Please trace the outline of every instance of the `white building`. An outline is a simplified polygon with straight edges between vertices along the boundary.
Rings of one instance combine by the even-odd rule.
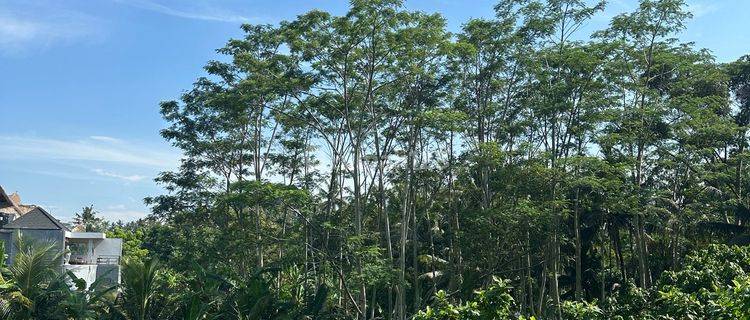
[[[14,193],[13,197],[9,196],[0,187],[0,213],[3,219],[0,223],[0,240],[4,242],[5,251],[8,256],[6,263],[12,264],[17,253],[16,236],[20,235],[25,241],[52,243],[56,249],[63,253],[63,258],[61,262],[61,271],[65,272],[70,271],[78,278],[85,280],[88,286],[101,277],[105,283],[114,284],[120,284],[120,260],[122,252],[122,239],[116,238],[107,238],[104,233],[94,232],[73,232],[41,207],[20,204],[20,197]]]

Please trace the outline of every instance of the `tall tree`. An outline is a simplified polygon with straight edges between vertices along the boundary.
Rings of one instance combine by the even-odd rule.
[[[618,85],[615,92],[620,98],[615,117],[608,127],[609,137],[602,145],[605,156],[612,161],[626,161],[631,167],[630,174],[633,186],[632,200],[635,210],[627,213],[632,216],[634,240],[638,265],[638,284],[646,289],[652,282],[651,266],[649,260],[648,236],[646,230],[646,221],[649,217],[649,208],[648,203],[654,191],[649,182],[655,149],[667,138],[668,126],[664,118],[668,107],[665,100],[666,96],[659,87],[664,85],[662,76],[670,70],[670,59],[674,59],[674,55],[668,54],[678,49],[674,37],[675,33],[683,29],[685,20],[690,17],[682,0],[643,0],[635,12],[617,16],[612,21],[610,28],[599,34],[602,39],[614,43],[617,49],[613,53],[611,70],[616,70],[611,79]]]

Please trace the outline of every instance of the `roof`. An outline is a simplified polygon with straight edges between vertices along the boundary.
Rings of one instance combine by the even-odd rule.
[[[7,214],[15,214],[20,216],[33,210],[37,206],[31,205],[27,205],[21,204],[21,200],[19,195],[15,192],[9,196],[0,185],[0,213]]]
[[[59,230],[70,231],[64,225],[45,210],[40,207],[35,207],[34,209],[27,213],[3,226],[4,229],[26,229],[49,230]]]
[[[64,237],[71,239],[106,239],[106,234],[101,232],[66,232]]]
[[[13,203],[17,205],[20,205],[21,200],[20,199],[20,195],[16,192],[14,192],[14,193],[8,196]]]
[[[7,209],[1,211],[5,212],[10,213],[14,211],[18,214],[22,214],[21,210],[18,206],[14,199],[7,195],[7,194],[2,187],[1,185],[0,188],[0,209]]]

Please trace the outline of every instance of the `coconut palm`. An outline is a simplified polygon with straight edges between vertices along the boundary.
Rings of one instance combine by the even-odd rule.
[[[69,319],[92,320],[97,319],[101,319],[101,316],[109,313],[115,309],[114,305],[117,286],[107,286],[102,283],[107,280],[103,277],[98,279],[87,286],[86,281],[75,276],[72,272],[68,271],[67,275],[72,282],[76,286],[76,290],[71,290],[67,284],[61,291],[66,297],[60,304]]]
[[[20,235],[16,235],[18,251],[14,258],[14,262],[12,266],[4,270],[7,278],[0,278],[0,298],[3,311],[13,315],[18,319],[25,319],[38,318],[36,315],[42,305],[55,305],[49,301],[54,298],[46,294],[46,290],[58,287],[62,279],[59,272],[59,264],[62,254],[52,243],[34,243],[24,241]]]
[[[97,216],[98,212],[94,210],[93,205],[81,208],[81,212],[75,214],[73,221],[77,225],[83,226],[85,232],[102,232],[105,228],[105,221],[101,218]]]
[[[122,274],[123,285],[122,286],[123,293],[122,298],[122,311],[127,315],[129,319],[138,320],[142,320],[149,319],[152,313],[153,305],[153,301],[156,296],[161,285],[158,279],[159,262],[152,258],[151,260],[141,261],[129,260],[125,262]]]

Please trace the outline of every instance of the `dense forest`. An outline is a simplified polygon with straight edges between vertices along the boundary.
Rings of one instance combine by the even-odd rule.
[[[184,154],[179,168],[156,178],[166,193],[145,199],[152,209],[150,217],[131,223],[104,223],[89,208],[78,218],[88,226],[125,239],[122,285],[116,289],[84,284],[69,290],[45,263],[46,248],[28,249],[0,278],[0,306],[7,318],[22,319],[750,319],[750,158],[748,132],[750,121],[750,55],[731,63],[718,63],[710,51],[677,39],[691,15],[683,0],[642,0],[635,11],[614,16],[606,29],[587,34],[582,31],[592,18],[602,14],[605,4],[581,0],[502,0],[495,7],[495,18],[465,21],[459,33],[449,33],[442,15],[406,10],[400,0],[353,0],[343,17],[315,10],[276,25],[243,25],[244,38],[231,40],[218,51],[223,58],[206,63],[205,74],[177,101],[161,102],[160,111],[167,124],[160,134]]]

